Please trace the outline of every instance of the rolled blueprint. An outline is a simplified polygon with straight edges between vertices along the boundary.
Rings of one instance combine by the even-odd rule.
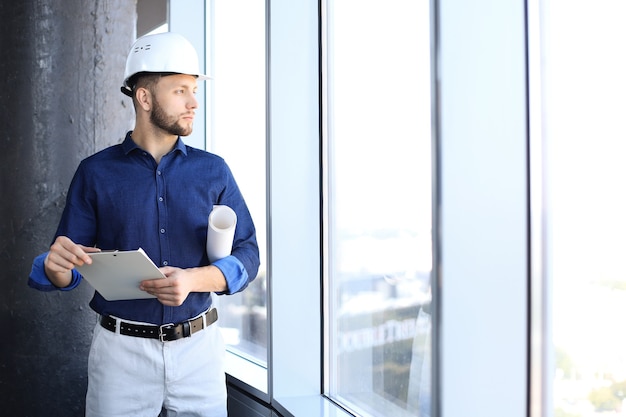
[[[208,258],[211,263],[230,255],[231,254],[237,219],[236,213],[229,207],[224,205],[214,205],[212,210],[208,218],[208,225],[206,247]]]

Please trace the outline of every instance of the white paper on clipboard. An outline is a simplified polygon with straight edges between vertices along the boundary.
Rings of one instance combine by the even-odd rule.
[[[165,277],[143,250],[140,248],[136,250],[87,253],[92,259],[92,265],[85,265],[75,267],[87,281],[108,301],[154,298],[156,297],[139,289],[140,282],[147,279],[156,279]]]

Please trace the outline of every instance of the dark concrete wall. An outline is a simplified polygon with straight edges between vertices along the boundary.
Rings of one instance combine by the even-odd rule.
[[[18,1],[0,0],[0,49],[2,56],[0,65],[0,266],[0,415],[29,416],[78,416],[84,414],[84,399],[87,383],[87,358],[95,316],[88,306],[92,291],[86,283],[74,291],[66,293],[41,293],[26,286],[33,257],[48,249],[63,207],[66,191],[74,171],[81,159],[111,144],[121,141],[134,120],[132,105],[119,91],[127,52],[135,36],[136,9],[134,0],[26,0]]]

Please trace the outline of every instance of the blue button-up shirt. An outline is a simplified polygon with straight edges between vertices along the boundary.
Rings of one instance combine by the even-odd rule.
[[[163,157],[158,165],[153,157],[135,144],[129,131],[124,142],[96,153],[81,162],[70,185],[65,208],[55,236],[66,236],[75,242],[87,246],[96,246],[104,250],[132,250],[141,247],[157,266],[171,266],[185,268],[209,265],[206,249],[208,217],[214,205],[227,205],[237,213],[237,223],[231,255],[212,263],[222,271],[228,284],[228,294],[243,290],[256,275],[259,267],[259,254],[253,222],[243,197],[228,166],[221,157],[186,145],[179,138],[174,149]],[[194,317],[211,306],[211,293],[190,293],[184,303],[177,307],[165,306],[155,299],[107,301],[96,291],[90,303],[91,308],[99,314],[115,316],[131,320],[157,324],[175,323]],[[35,258],[29,280],[29,286],[45,291],[57,289],[46,277],[43,264],[47,252]],[[74,269],[72,283],[62,290],[71,290],[81,283],[82,276]]]

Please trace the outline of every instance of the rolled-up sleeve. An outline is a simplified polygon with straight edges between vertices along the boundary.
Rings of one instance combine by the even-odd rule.
[[[235,256],[231,255],[213,262],[213,265],[220,269],[226,279],[228,287],[228,291],[216,293],[220,295],[231,294],[236,293],[244,289],[249,284],[249,276],[245,267]]]
[[[74,289],[80,284],[82,277],[79,272],[74,269],[72,271],[72,279],[70,284],[66,287],[61,288],[56,286],[50,281],[45,273],[44,262],[48,252],[45,252],[34,259],[28,281],[28,286],[35,289],[46,292],[58,290],[63,291],[68,291]]]

